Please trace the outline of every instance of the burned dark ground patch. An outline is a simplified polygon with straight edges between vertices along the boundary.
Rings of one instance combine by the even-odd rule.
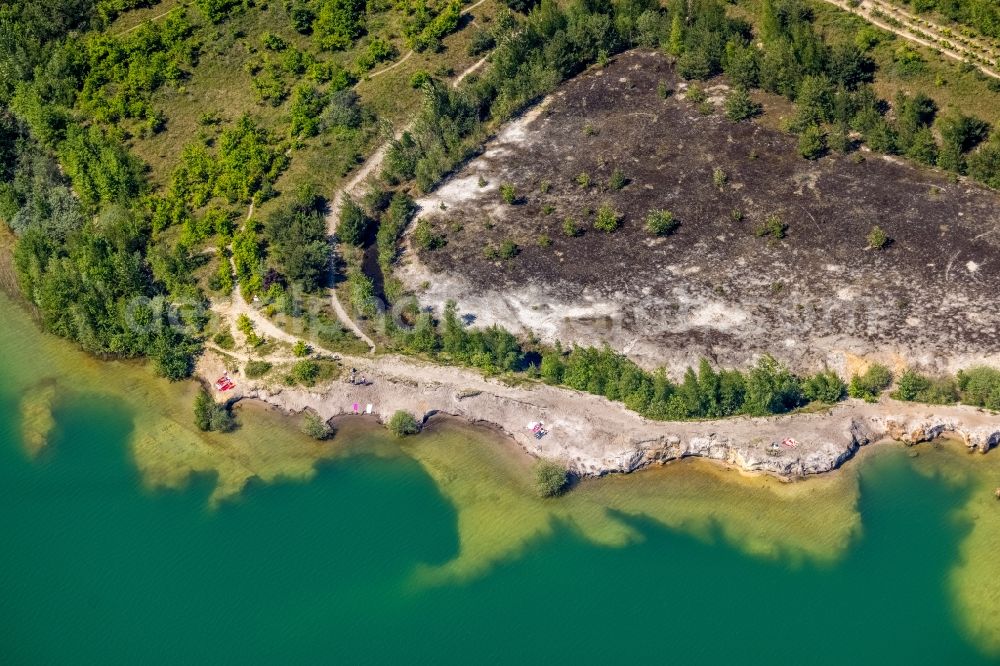
[[[796,138],[752,122],[730,123],[721,112],[725,85],[707,86],[708,106],[687,101],[666,57],[634,50],[565,84],[541,106],[504,129],[483,153],[422,202],[422,214],[447,241],[443,248],[420,252],[400,273],[412,287],[428,281],[427,301],[453,299],[485,323],[497,321],[513,329],[530,329],[547,338],[590,343],[606,341],[648,365],[667,363],[674,370],[704,354],[728,366],[746,363],[759,353],[772,352],[797,366],[831,365],[845,371],[855,355],[944,368],[986,359],[1000,352],[998,295],[1000,203],[997,193],[900,160],[862,152],[807,161],[797,155]],[[656,237],[645,230],[645,216],[652,209],[668,209],[681,223],[673,234]],[[621,228],[610,234],[594,229],[595,212],[605,203],[621,215]],[[867,236],[876,224],[893,240],[886,249],[869,249]],[[783,239],[756,233],[772,217],[786,230]],[[494,253],[506,240],[517,244],[517,256],[498,260]],[[499,190],[502,183],[514,186],[515,204],[504,203]],[[584,229],[576,238],[563,233],[568,218]],[[617,168],[627,183],[617,190],[608,183]]]

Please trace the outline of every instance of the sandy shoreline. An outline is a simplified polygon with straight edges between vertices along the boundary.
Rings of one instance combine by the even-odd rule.
[[[743,471],[761,472],[788,479],[832,471],[854,456],[861,446],[887,439],[916,443],[947,435],[960,439],[973,451],[985,452],[1000,443],[1000,416],[970,406],[932,406],[884,399],[876,405],[850,399],[822,411],[756,418],[740,417],[720,420],[665,422],[648,420],[602,397],[529,381],[513,386],[466,369],[433,364],[398,355],[372,358],[345,357],[344,366],[356,367],[371,383],[361,387],[340,379],[312,389],[283,387],[272,381],[254,381],[238,375],[236,394],[217,394],[217,399],[256,399],[294,414],[310,408],[326,419],[353,413],[355,402],[363,413],[369,403],[378,421],[384,422],[397,410],[407,410],[421,420],[442,413],[476,424],[486,424],[502,430],[521,448],[533,456],[560,462],[580,476],[598,476],[609,473],[625,473],[692,455],[723,462]],[[199,363],[198,374],[204,381],[219,375],[222,359],[209,350]],[[536,441],[527,424],[541,420],[549,433]]]

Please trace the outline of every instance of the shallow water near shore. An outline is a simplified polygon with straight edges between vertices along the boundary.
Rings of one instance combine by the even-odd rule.
[[[1000,505],[991,494],[1000,481],[1000,455],[969,456],[955,443],[875,447],[835,474],[792,484],[738,474],[701,461],[687,461],[633,475],[585,481],[562,498],[541,501],[530,490],[530,461],[498,433],[438,419],[422,435],[401,442],[360,418],[342,421],[336,438],[319,444],[297,433],[297,421],[249,403],[239,409],[242,428],[232,435],[204,437],[191,426],[192,385],[161,382],[140,365],[97,362],[38,332],[22,312],[0,299],[0,533],[0,658],[8,664],[330,661],[337,663],[601,662],[626,660],[690,663],[996,663],[1000,657]]]

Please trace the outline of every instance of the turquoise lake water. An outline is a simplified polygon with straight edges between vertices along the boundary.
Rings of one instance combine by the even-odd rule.
[[[59,396],[48,448],[34,459],[22,447],[20,394],[2,387],[17,386],[12,363],[0,367],[0,661],[5,664],[361,663],[654,663],[985,664],[999,661],[966,631],[950,580],[972,522],[959,512],[974,489],[921,471],[903,449],[893,449],[858,462],[860,528],[845,551],[831,561],[750,555],[729,538],[674,528],[634,514],[617,517],[642,538],[622,547],[599,546],[567,521],[468,577],[434,584],[421,583],[414,572],[452,562],[463,546],[458,506],[414,456],[361,453],[321,463],[314,479],[272,483],[252,482],[237,499],[210,506],[214,478],[206,473],[178,490],[152,490],[144,483],[129,446],[137,422],[134,408],[117,399],[69,391]],[[462,439],[458,446],[479,447],[469,430],[443,428],[421,437]],[[354,437],[371,439],[370,451],[398,445],[375,431],[361,429]],[[808,518],[821,523],[827,518],[821,505]]]

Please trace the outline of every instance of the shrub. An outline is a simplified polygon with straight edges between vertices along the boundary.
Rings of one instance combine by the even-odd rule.
[[[349,197],[345,195],[341,207],[339,221],[337,228],[337,236],[344,242],[356,246],[361,246],[364,242],[370,222],[369,218],[365,215],[363,210]]]
[[[958,386],[952,378],[931,378],[923,375],[909,368],[898,377],[896,384],[896,389],[891,395],[894,399],[908,401],[936,404],[953,404],[959,400]]]
[[[761,111],[761,106],[754,102],[745,88],[739,87],[734,90],[727,98],[725,104],[725,114],[728,119],[734,122],[738,122],[752,118],[758,115]]]
[[[380,37],[376,37],[369,43],[365,52],[358,56],[356,63],[358,69],[362,71],[368,71],[374,68],[377,64],[392,60],[398,56],[399,52],[393,44]]]
[[[410,86],[415,89],[418,89],[430,83],[431,77],[429,73],[420,69],[419,71],[415,72],[410,79]]]
[[[610,177],[608,183],[609,188],[614,191],[621,190],[627,183],[627,179],[623,171],[619,168],[615,168]]]
[[[468,56],[479,56],[491,50],[495,45],[495,40],[493,34],[488,30],[484,29],[480,29],[473,33],[472,38],[467,49]]]
[[[1000,410],[1000,370],[986,367],[975,367],[958,373],[958,387],[961,392],[961,399],[963,403],[987,408],[993,410]]]
[[[699,104],[707,100],[707,95],[700,85],[694,83],[689,86],[685,94],[685,99],[695,104]]]
[[[235,339],[229,331],[222,331],[214,335],[213,340],[216,345],[225,350],[232,350],[235,346]]]
[[[216,403],[208,392],[202,389],[195,398],[194,410],[196,426],[203,431],[229,432],[235,429],[236,423],[231,413],[225,405]]]
[[[261,43],[266,49],[274,51],[284,51],[288,46],[287,42],[281,37],[270,32],[265,32],[260,39]]]
[[[434,250],[442,247],[445,243],[444,237],[433,232],[432,228],[428,220],[423,218],[419,220],[414,228],[414,240],[419,248],[426,250]]]
[[[870,366],[864,374],[852,376],[848,391],[851,397],[863,399],[867,402],[877,402],[881,394],[892,382],[892,372],[885,366],[877,363]]]
[[[880,250],[888,246],[891,242],[890,238],[880,226],[876,225],[871,230],[867,236],[867,241],[870,248]]]
[[[293,346],[292,351],[295,356],[301,358],[308,356],[312,350],[310,346],[305,342],[299,339]]]
[[[803,394],[808,400],[826,403],[834,403],[842,399],[846,393],[846,386],[833,370],[824,370],[813,375],[805,380],[802,385]]]
[[[307,409],[303,414],[301,426],[301,431],[314,439],[322,441],[331,437],[334,433],[334,428],[325,421],[312,409]]]
[[[552,244],[552,240],[550,236],[546,234],[542,234],[538,237],[537,242],[538,246],[544,248],[550,247]]]
[[[622,220],[622,216],[612,207],[610,203],[605,202],[600,207],[597,212],[594,223],[595,228],[606,233],[611,233],[615,231],[620,227]]]
[[[671,234],[679,227],[680,223],[671,212],[661,209],[659,210],[651,210],[647,215],[645,221],[646,230],[651,234],[659,236]]]
[[[420,425],[412,414],[403,410],[397,410],[392,416],[387,424],[387,428],[394,434],[399,437],[417,434],[420,430]]]
[[[513,184],[509,183],[502,183],[499,188],[500,196],[505,203],[512,206],[517,200],[516,190]]]
[[[771,236],[774,240],[779,240],[785,237],[787,230],[787,225],[781,221],[780,217],[776,215],[771,215],[761,224],[756,227],[754,232],[757,237]]]
[[[305,386],[313,386],[320,373],[320,368],[319,364],[311,360],[301,360],[294,364],[291,371],[291,377],[297,382]]]
[[[253,379],[259,378],[267,374],[272,369],[272,364],[266,361],[252,360],[247,362],[246,366],[244,368],[244,373],[248,378]]]
[[[810,125],[803,130],[799,138],[798,149],[801,156],[806,159],[812,160],[817,159],[825,153],[827,148],[825,134],[819,126],[815,125]]]
[[[563,234],[569,237],[575,237],[580,235],[583,233],[583,229],[576,221],[568,217],[563,220],[562,229]]]
[[[582,172],[576,176],[575,180],[577,184],[581,187],[585,188],[589,187],[591,183],[591,179],[590,175],[586,172]]]
[[[713,170],[713,183],[716,187],[721,188],[728,182],[728,176],[724,170],[718,167]]]
[[[246,313],[242,313],[237,317],[236,324],[237,330],[249,337],[254,331],[254,325],[252,321]]]
[[[519,254],[520,250],[519,246],[513,241],[509,239],[505,239],[500,245],[497,253],[500,258],[508,260],[513,258]]]
[[[543,460],[539,460],[535,465],[533,469],[535,489],[539,496],[544,497],[552,497],[562,494],[565,490],[568,483],[568,474],[566,469],[562,466],[554,462]]]

